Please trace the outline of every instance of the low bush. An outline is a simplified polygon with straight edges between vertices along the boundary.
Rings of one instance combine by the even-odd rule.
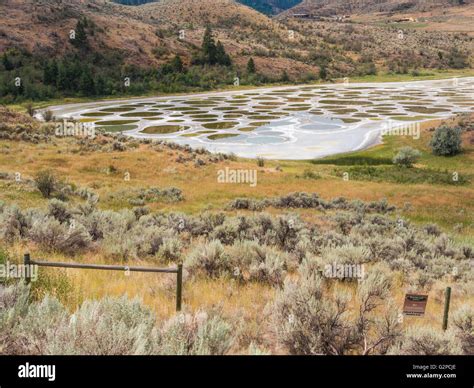
[[[336,289],[332,290],[332,295],[328,295],[323,279],[312,269],[310,262],[305,262],[299,272],[299,281],[286,281],[284,289],[277,294],[274,304],[270,306],[278,340],[290,353],[303,355],[316,354],[337,355],[357,353],[361,354],[384,353],[388,347],[399,335],[399,327],[396,310],[389,305],[381,318],[374,318],[374,310],[382,305],[386,299],[391,282],[379,271],[371,272],[359,287],[357,295],[357,307],[352,312],[349,306],[351,295]]]
[[[418,150],[414,149],[411,147],[404,147],[399,150],[399,152],[394,156],[393,160],[393,164],[403,167],[408,167],[406,168],[412,167],[412,165],[418,161],[421,155],[421,154]]]
[[[68,314],[65,308],[55,299],[47,296],[39,302],[28,305],[28,310],[24,317],[20,320],[18,325],[15,329],[14,335],[17,339],[19,346],[14,354],[35,355],[40,355],[55,354],[54,350],[56,346],[58,331],[67,327],[68,318]]]
[[[402,337],[389,350],[389,354],[408,355],[458,355],[463,353],[463,351],[460,340],[455,335],[454,331],[442,331],[429,327],[423,326],[409,327]]]
[[[224,275],[233,273],[235,266],[232,261],[221,242],[217,240],[213,240],[207,243],[201,243],[189,254],[184,264],[185,266],[191,274],[201,272],[209,277],[214,278]]]
[[[24,316],[28,310],[28,301],[29,291],[27,287],[20,283],[18,286],[14,285],[7,287],[0,285],[0,354],[21,354],[21,344],[15,332],[16,325],[18,324],[22,316]]]
[[[110,194],[108,199],[127,200],[128,203],[134,206],[144,206],[145,204],[157,202],[168,202],[170,203],[183,201],[184,199],[182,192],[180,189],[174,187],[166,188],[160,189],[162,188],[153,187],[153,188],[122,191]]]
[[[164,324],[154,349],[154,354],[171,355],[222,355],[227,353],[231,346],[234,340],[234,335],[232,326],[223,320],[219,313],[215,311],[208,312],[199,311],[195,314],[181,313],[168,321]]]
[[[27,233],[28,227],[28,222],[26,217],[23,213],[16,205],[9,207],[4,206],[0,207],[0,240],[8,243],[12,243],[16,240],[18,240],[25,237]]]
[[[461,129],[457,127],[450,127],[446,125],[442,125],[436,129],[431,139],[430,144],[433,154],[440,156],[452,156],[460,153],[462,150],[461,143],[462,145],[461,133]]]
[[[452,321],[452,325],[453,325],[465,354],[472,355],[474,354],[474,308],[471,306],[466,304],[460,308],[453,314]]]
[[[28,234],[30,240],[36,243],[43,249],[50,251],[55,251],[64,253],[69,255],[73,255],[81,251],[88,249],[91,243],[91,238],[85,227],[79,223],[73,227],[60,222],[56,219],[48,216],[41,216],[34,219],[34,220]]]
[[[181,256],[181,252],[183,247],[181,240],[175,237],[167,237],[169,238],[164,238],[158,252],[159,256],[167,260],[175,261],[175,262],[179,260]]]
[[[281,209],[292,208],[315,209],[324,210],[341,209],[348,210],[371,211],[384,213],[394,211],[395,207],[387,205],[386,199],[368,204],[361,201],[349,201],[342,197],[334,199],[330,201],[326,201],[322,199],[315,193],[296,192],[287,195],[263,200],[258,200],[243,198],[238,198],[234,200],[227,205],[227,209],[238,210],[247,210],[260,211],[268,207],[273,207]]]
[[[372,258],[370,250],[365,246],[356,246],[352,244],[345,245],[336,247],[327,247],[322,250],[321,256],[323,265],[348,265],[361,264],[368,263]]]
[[[30,303],[28,287],[18,284],[7,288],[0,285],[0,354],[21,355],[147,355],[151,354],[172,355],[219,355],[226,354],[234,342],[235,331],[231,324],[225,321],[218,310],[200,311],[194,314],[181,313],[166,321],[157,323],[154,313],[137,299],[130,300],[125,297],[117,298],[110,297],[94,301],[85,301],[73,314],[69,314],[65,308],[55,299],[47,296],[38,302]]]
[[[290,260],[289,255],[274,248],[259,244],[257,241],[237,241],[229,250],[229,255],[232,259],[235,266],[233,275],[241,280],[252,281],[256,281],[269,284],[275,286],[282,286]]]
[[[48,215],[59,221],[60,223],[64,223],[69,221],[71,219],[72,215],[69,208],[68,208],[66,203],[57,199],[53,199],[49,201],[48,206]]]
[[[137,300],[130,300],[123,298],[108,298],[98,301],[86,301],[69,319],[69,323],[56,333],[55,340],[49,347],[48,353],[53,354],[111,355],[129,355],[150,354],[153,342],[152,334],[155,323],[154,314]]]
[[[44,198],[51,198],[53,194],[57,189],[58,183],[57,179],[51,171],[40,171],[34,179],[37,187],[39,191],[40,191]]]

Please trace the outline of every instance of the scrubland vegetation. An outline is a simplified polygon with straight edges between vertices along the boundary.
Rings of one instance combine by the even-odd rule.
[[[131,262],[139,259],[157,263],[169,263],[183,260],[186,269],[185,283],[199,276],[209,280],[221,278],[242,284],[253,282],[275,288],[275,300],[264,307],[268,318],[265,329],[274,332],[276,343],[268,343],[259,337],[252,338],[262,346],[294,354],[460,354],[472,351],[472,321],[474,312],[467,304],[454,315],[450,330],[446,333],[432,327],[428,330],[403,329],[400,312],[391,295],[396,285],[419,291],[428,291],[447,279],[456,289],[457,299],[470,300],[473,280],[472,261],[474,254],[470,246],[457,246],[433,224],[417,229],[404,220],[395,220],[380,214],[366,214],[364,210],[339,213],[326,217],[329,224],[323,228],[304,222],[295,215],[273,216],[267,214],[232,217],[221,213],[190,216],[171,214],[144,214],[139,211],[101,211],[91,207],[73,209],[52,199],[46,211],[23,211],[3,205],[0,220],[3,242],[29,241],[41,250],[71,257],[87,251],[100,251],[105,259]],[[28,290],[19,284],[2,289],[2,352],[44,354],[224,354],[232,349],[241,353],[246,342],[236,328],[245,324],[236,317],[204,312],[180,314],[156,325],[152,312],[135,301],[109,298],[97,302],[85,301],[71,316],[56,299],[47,296],[33,303],[27,296]],[[369,274],[357,283],[351,283],[351,279],[328,279],[322,275],[326,264],[367,265]]]
[[[168,274],[116,273],[40,267],[38,277],[28,285],[21,279],[0,277],[0,355],[222,355],[226,354],[359,355],[429,355],[474,354],[474,163],[473,114],[422,123],[421,137],[385,136],[383,144],[362,151],[310,161],[249,160],[157,140],[136,139],[98,129],[94,137],[56,136],[52,111],[44,111],[44,124],[34,118],[37,109],[57,100],[85,99],[251,87],[272,83],[334,82],[338,79],[392,81],[472,75],[472,23],[462,23],[466,31],[445,30],[444,13],[422,23],[382,23],[377,18],[368,22],[267,16],[229,0],[176,0],[153,2],[146,0],[87,1],[15,1],[0,10],[0,103],[13,107],[0,106],[0,267],[21,263],[27,251],[33,260],[169,267],[184,264],[183,312],[175,312],[175,278]],[[219,168],[256,170],[258,186],[218,183]],[[427,312],[421,318],[401,314],[405,293],[428,294]],[[252,2],[253,7],[268,13],[297,4],[295,0]],[[441,329],[445,287],[453,288],[448,330]],[[348,2],[326,2],[321,11],[331,8],[344,13]],[[210,123],[214,139],[222,138],[220,123]],[[356,275],[334,271],[334,267],[357,268]],[[157,125],[148,133],[160,133]]]
[[[139,259],[157,263],[185,262],[185,282],[197,277],[209,279],[223,278],[240,283],[254,282],[276,288],[275,300],[265,307],[271,322],[266,329],[276,331],[276,340],[283,350],[293,354],[384,354],[390,352],[405,354],[459,354],[472,348],[472,322],[474,311],[466,306],[455,314],[453,329],[445,333],[432,328],[428,331],[402,330],[399,308],[389,301],[396,282],[413,290],[428,290],[447,278],[456,287],[458,299],[469,299],[473,280],[471,264],[474,254],[470,246],[457,246],[433,224],[418,229],[405,220],[394,220],[384,215],[366,213],[363,208],[325,216],[328,226],[318,227],[294,215],[274,216],[267,214],[233,217],[222,213],[187,216],[180,214],[149,214],[145,211],[100,211],[91,205],[73,208],[57,200],[51,200],[46,211],[34,210],[22,211],[15,207],[2,206],[0,221],[3,242],[28,241],[45,253],[52,252],[70,257],[99,250],[105,259],[131,262]],[[224,354],[234,345],[234,351],[242,351],[242,340],[231,326],[240,324],[231,316],[225,319],[215,312],[182,313],[156,327],[152,312],[135,301],[107,298],[98,302],[85,301],[71,316],[56,299],[47,296],[32,303],[27,296],[28,290],[19,284],[2,289],[2,352],[45,354]],[[326,264],[367,264],[369,274],[358,283],[322,277]],[[272,348],[277,344],[261,343]]]
[[[157,141],[130,139],[118,134],[99,134],[93,139],[55,137],[50,124],[42,125],[24,115],[2,109],[0,172],[0,262],[20,262],[23,253],[30,251],[34,259],[169,267],[184,262],[184,312],[173,313],[174,278],[163,276],[109,274],[40,268],[39,279],[28,288],[15,279],[3,279],[0,291],[0,353],[11,354],[473,354],[473,270],[474,250],[472,238],[472,148],[469,121],[465,116],[443,124],[461,128],[462,153],[451,157],[434,155],[429,143],[435,126],[424,126],[420,143],[408,138],[386,137],[385,144],[366,151],[315,162],[254,162]],[[372,175],[344,181],[339,173],[355,161],[407,173],[418,170],[428,174],[441,164],[467,178],[458,184],[424,181],[415,184],[394,182],[383,172],[374,183]],[[216,171],[223,166],[258,169],[259,183],[250,196],[248,186],[216,184]],[[401,308],[406,291],[429,294],[425,318],[403,317]],[[447,332],[440,329],[444,286],[453,287],[452,309]],[[328,265],[364,266],[363,278],[327,275]],[[389,164],[402,146],[410,146],[419,152],[411,167]]]

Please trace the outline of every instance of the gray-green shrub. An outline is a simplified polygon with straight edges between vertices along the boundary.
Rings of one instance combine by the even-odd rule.
[[[43,249],[50,251],[55,251],[62,252],[66,254],[73,255],[88,248],[92,240],[84,225],[77,224],[72,227],[71,226],[60,222],[56,219],[48,216],[43,216],[35,219],[29,232],[29,238]]]
[[[411,147],[406,146],[400,149],[393,159],[393,164],[404,167],[410,167],[418,161],[421,155],[421,153],[417,150]]]
[[[15,354],[20,352],[21,348],[21,344],[15,334],[15,328],[22,316],[24,316],[28,310],[29,288],[21,283],[18,285],[12,285],[8,287],[0,285],[0,354]]]
[[[274,304],[270,306],[278,340],[291,354],[329,354],[334,355],[351,354],[355,352],[362,354],[383,353],[399,335],[399,328],[396,311],[389,306],[379,319],[374,316],[374,310],[383,304],[386,298],[390,287],[390,281],[378,270],[373,271],[360,285],[357,294],[357,304],[355,317],[349,308],[350,294],[334,289],[330,295],[325,291],[324,281],[310,262],[306,261],[299,271],[299,279],[295,281],[286,281],[284,289],[277,294]]]
[[[72,315],[55,299],[47,296],[38,302],[31,303],[28,287],[19,283],[8,287],[0,286],[0,354],[21,355],[134,355],[161,354],[218,355],[227,353],[235,340],[235,331],[231,324],[225,321],[219,311],[213,309],[209,312],[201,311],[194,314],[181,313],[167,320],[157,323],[154,313],[137,299],[130,300],[125,297],[118,298],[110,297],[95,301],[85,301]]]
[[[474,355],[474,307],[466,304],[453,313],[452,320],[452,325],[457,333],[457,335],[460,340],[465,354]]]
[[[456,127],[450,127],[446,125],[442,125],[437,128],[434,133],[430,142],[433,154],[440,156],[452,156],[457,154],[462,151],[462,141],[461,136],[462,132],[460,128]]]
[[[221,242],[218,240],[213,240],[207,243],[200,243],[188,256],[184,264],[187,269],[191,274],[201,272],[212,278],[218,277],[222,275],[233,273],[235,267],[232,262],[232,261]]]
[[[409,327],[404,334],[398,341],[398,342],[389,349],[389,354],[406,355],[458,355],[463,353],[462,344],[453,331],[443,331],[431,327],[423,326],[415,326],[413,327]]]
[[[141,304],[139,300],[129,300],[125,297],[119,298],[108,297],[98,301],[86,301],[81,306],[69,319],[68,323],[60,328],[56,334],[53,343],[48,346],[48,353],[53,354],[109,355],[132,355],[147,354],[151,352],[153,340],[152,335],[155,323],[155,319],[153,313]]]
[[[173,355],[222,355],[228,352],[234,340],[233,328],[230,324],[223,320],[219,313],[212,311],[208,313],[203,311],[199,311],[194,314],[184,313],[180,313],[166,322],[160,332],[159,339],[155,345],[154,354]]]
[[[50,198],[57,189],[58,187],[58,180],[52,172],[47,170],[42,171],[38,172],[34,179],[38,190],[40,191],[44,198]]]

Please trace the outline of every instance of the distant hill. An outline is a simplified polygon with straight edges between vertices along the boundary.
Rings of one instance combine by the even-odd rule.
[[[241,3],[257,10],[258,11],[268,15],[274,15],[291,8],[297,5],[303,1],[301,0],[237,0]]]
[[[354,14],[380,12],[390,12],[399,13],[397,12],[429,11],[435,9],[442,9],[446,7],[459,6],[471,4],[474,2],[473,0],[304,0],[289,10],[288,14],[301,13],[309,13],[307,14],[326,16],[340,14]]]
[[[381,22],[377,19],[341,22],[335,19],[323,20],[289,17],[291,9],[275,19],[233,0],[162,0],[137,6],[123,5],[104,0],[0,0],[0,94],[9,97],[3,101],[14,101],[22,96],[32,99],[55,97],[56,90],[68,90],[71,95],[88,95],[91,89],[99,95],[124,93],[123,77],[128,76],[133,80],[131,93],[139,94],[154,90],[169,92],[209,89],[233,84],[236,76],[246,84],[259,85],[267,82],[310,81],[320,79],[373,75],[378,72],[409,73],[417,74],[424,69],[459,69],[472,66],[474,40],[469,34],[473,28],[474,6],[450,7],[442,19],[437,14],[433,23],[423,23],[407,29],[402,39],[398,39],[399,29],[407,27],[396,22]],[[220,67],[214,62],[198,62],[207,25],[211,27],[213,37],[219,45],[220,52],[224,51],[231,57],[230,65]],[[255,64],[255,72],[247,71],[250,58]],[[17,87],[14,80],[19,77],[23,80],[22,88]],[[346,1],[334,0],[344,9]],[[317,0],[320,4],[331,5],[325,0]],[[76,39],[71,39],[71,33],[75,33]],[[462,20],[462,30],[458,27]]]
[[[72,48],[68,33],[76,27],[78,20],[85,17],[91,21],[89,43],[91,50],[103,53],[109,50],[124,57],[125,62],[143,67],[159,65],[168,62],[177,54],[181,55],[185,63],[189,63],[195,49],[201,45],[204,29],[207,25],[211,25],[217,38],[222,42],[237,66],[244,68],[250,56],[256,59],[258,70],[270,75],[279,74],[285,71],[292,75],[304,76],[316,73],[322,64],[334,69],[334,75],[343,74],[358,67],[361,60],[374,61],[382,66],[402,50],[414,50],[415,54],[407,58],[414,63],[422,61],[432,67],[448,67],[447,56],[439,57],[438,52],[448,53],[455,44],[460,51],[472,46],[472,40],[459,36],[453,36],[436,32],[424,33],[413,31],[404,42],[393,40],[391,30],[373,25],[345,25],[340,23],[300,25],[293,20],[273,19],[233,0],[161,0],[138,6],[127,6],[104,0],[3,0],[3,5],[0,9],[0,55],[4,49],[19,48],[31,53],[53,57],[63,55]],[[288,13],[306,6],[333,7],[340,6],[344,11],[349,6],[381,7],[385,4],[398,4],[402,0],[386,0],[382,3],[378,0],[307,0],[291,9]],[[264,0],[276,6],[286,6],[298,0]],[[442,4],[453,0],[420,0],[416,3]],[[184,34],[184,39],[178,38],[181,30]],[[120,0],[132,2],[144,0]],[[379,46],[373,46],[375,42],[381,42]]]
[[[302,0],[235,0],[240,3],[248,6],[258,11],[267,15],[274,15],[293,7],[298,4],[302,2]],[[111,0],[114,2],[119,4],[135,6],[153,2],[158,2],[161,0]]]

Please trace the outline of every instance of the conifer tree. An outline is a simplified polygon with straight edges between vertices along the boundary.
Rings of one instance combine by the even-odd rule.
[[[202,45],[202,50],[205,63],[210,64],[212,65],[216,63],[216,47],[214,39],[212,34],[212,30],[210,26],[207,26],[205,32]]]
[[[71,42],[76,48],[83,49],[88,47],[88,44],[86,28],[87,23],[86,19],[80,19],[77,23],[75,30],[75,38],[71,40]]]
[[[247,72],[248,74],[252,74],[256,73],[256,68],[255,63],[252,57],[251,57],[248,62],[247,65]]]

